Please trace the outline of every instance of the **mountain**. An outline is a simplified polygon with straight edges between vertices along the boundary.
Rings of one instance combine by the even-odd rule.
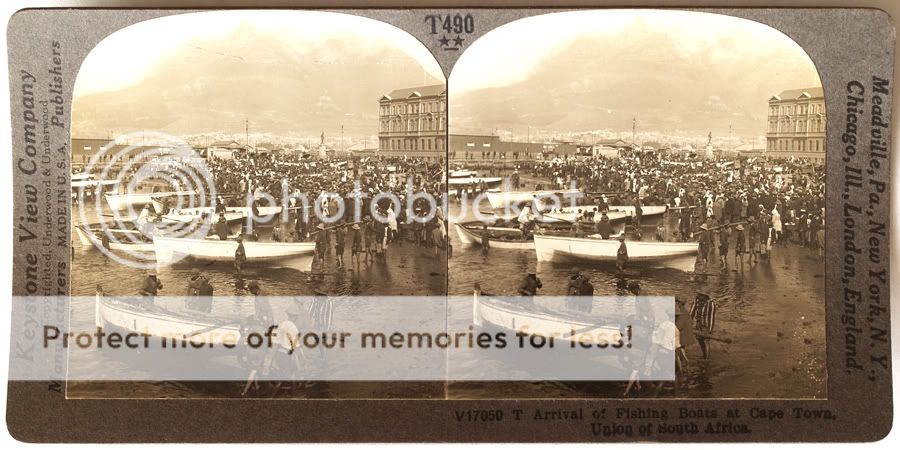
[[[444,82],[425,75],[416,61],[398,49],[374,46],[355,37],[298,42],[243,24],[224,38],[191,40],[162,56],[139,83],[125,88],[75,97],[73,108],[73,136],[104,136],[144,130],[153,130],[180,135],[212,132],[242,133],[247,118],[252,132],[292,135],[317,136],[323,131],[332,136],[339,134],[343,124],[346,136],[369,136],[378,132],[378,100],[383,94],[395,89]]]
[[[757,136],[765,134],[768,98],[786,89],[812,87],[817,80],[812,62],[807,58],[798,58],[796,50],[786,47],[754,48],[751,36],[720,36],[705,45],[687,46],[677,38],[637,22],[611,37],[580,37],[545,57],[525,80],[500,87],[492,87],[454,94],[453,85],[467,81],[450,78],[450,132],[482,132],[493,129],[515,130],[524,135],[526,127],[559,132],[605,129],[617,131],[631,131],[633,117],[637,120],[638,131],[675,132],[726,134],[731,124],[735,136]]]

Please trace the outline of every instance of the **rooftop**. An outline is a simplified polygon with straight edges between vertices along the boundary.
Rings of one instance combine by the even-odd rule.
[[[446,84],[436,84],[438,85],[433,85],[410,88],[398,89],[394,90],[382,97],[390,100],[403,99],[413,97],[429,97],[438,96],[446,93]]]
[[[804,96],[808,98],[824,98],[824,91],[822,87],[809,87],[811,88],[799,89],[794,89],[786,90],[775,96],[773,96],[771,100],[793,100],[798,99]]]

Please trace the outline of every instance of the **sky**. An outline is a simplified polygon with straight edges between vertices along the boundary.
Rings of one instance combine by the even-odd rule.
[[[417,61],[430,76],[443,80],[443,74],[435,59],[419,41],[404,31],[379,21],[345,14],[309,11],[249,10],[236,10],[181,14],[138,23],[113,33],[98,44],[85,59],[75,83],[74,93],[76,97],[104,91],[112,91],[137,84],[167,52],[185,45],[196,39],[211,39],[228,36],[239,27],[254,26],[270,32],[275,30],[299,50],[316,42],[349,35],[365,36],[364,47],[357,48],[361,53],[374,52],[386,47],[396,47]],[[222,55],[241,58],[246,55]]]
[[[539,68],[541,63],[555,52],[568,46],[577,40],[592,40],[603,45],[616,46],[617,34],[641,21],[648,29],[664,33],[677,44],[686,64],[690,63],[692,54],[711,53],[714,58],[710,63],[727,64],[737,58],[748,58],[770,54],[775,48],[786,50],[791,56],[785,61],[771,61],[775,67],[782,63],[795,65],[799,62],[807,62],[808,86],[820,85],[819,78],[806,53],[793,40],[774,28],[753,21],[715,14],[680,11],[646,10],[596,10],[546,14],[519,20],[494,29],[476,41],[461,56],[450,75],[451,94],[460,94],[486,88],[506,86],[528,78]]]

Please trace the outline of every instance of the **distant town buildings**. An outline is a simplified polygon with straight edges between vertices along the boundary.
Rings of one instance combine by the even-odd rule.
[[[477,135],[449,134],[449,161],[507,162],[546,159],[551,159],[555,157],[565,157],[578,154],[578,146],[573,142],[516,142],[502,141],[499,136],[491,135]]]
[[[788,159],[792,157],[825,163],[825,109],[823,88],[814,88],[785,90],[769,99],[766,153],[766,159]]]
[[[379,155],[383,157],[406,156],[421,158],[428,160],[439,160],[443,158],[447,149],[445,139],[446,108],[447,98],[446,85],[441,84],[414,88],[398,89],[382,96],[379,101]]]

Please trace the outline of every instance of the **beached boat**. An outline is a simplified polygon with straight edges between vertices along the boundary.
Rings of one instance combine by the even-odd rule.
[[[584,205],[580,206],[559,208],[553,212],[547,212],[542,215],[552,218],[571,222],[583,214],[581,212],[592,211],[599,206],[596,205]],[[607,216],[611,222],[623,220],[629,217],[634,217],[636,212],[636,206],[610,206],[607,212]],[[666,206],[641,206],[642,217],[656,216],[666,212]],[[601,213],[595,213],[594,221],[600,221]]]
[[[204,206],[202,207],[173,208],[168,214],[187,215],[211,214],[215,213],[215,206]],[[283,208],[280,206],[257,206],[258,216],[276,216],[282,213]],[[251,214],[251,207],[225,207],[225,213],[240,213],[244,218]],[[155,211],[163,211],[164,206],[161,198],[153,198],[151,202]]]
[[[166,192],[144,193],[114,194],[105,194],[106,201],[112,210],[122,210],[131,207],[137,209],[143,208],[143,206],[151,202],[153,198],[177,195],[196,195],[196,191],[180,191],[178,192]]]
[[[450,188],[452,189],[448,189],[447,195],[451,197],[456,197],[457,195],[457,191],[458,190]],[[501,188],[490,188],[485,192],[501,192]],[[465,195],[469,195],[468,193]]]
[[[584,211],[592,211],[598,206],[594,205],[584,205],[582,206],[568,207],[560,208],[551,212],[544,212],[542,216],[549,218],[567,222],[573,222],[578,218],[582,216]],[[623,220],[628,217],[630,217],[626,211],[616,210],[611,210],[607,212],[607,216],[611,222]],[[601,213],[596,213],[594,219],[594,220],[599,222],[601,217]]]
[[[207,215],[186,213],[184,210],[180,210],[174,213],[166,214],[160,217],[161,222],[168,224],[187,224],[196,221],[207,220],[214,224],[218,221],[219,217],[218,215]],[[226,223],[231,224],[242,221],[245,217],[241,212],[227,212],[224,214],[226,221]]]
[[[233,344],[239,342],[240,333],[239,324],[227,320],[211,318],[198,318],[198,313],[192,312],[191,316],[180,314],[155,306],[138,306],[127,302],[123,299],[114,299],[97,293],[95,301],[95,325],[104,329],[117,328],[131,332],[144,333],[156,337],[179,340],[187,340],[214,345],[214,348],[226,343]]]
[[[512,335],[519,333],[543,336],[553,336],[557,339],[577,341],[582,341],[587,336],[593,338],[602,337],[612,342],[618,341],[622,336],[620,325],[609,319],[604,324],[602,319],[583,314],[570,313],[560,310],[551,310],[531,303],[526,307],[505,298],[483,295],[476,290],[473,296],[473,324],[480,327],[493,327],[501,329]]]
[[[477,176],[477,172],[471,170],[462,169],[458,170],[450,171],[449,176],[451,178],[468,178]]]
[[[502,177],[450,177],[448,182],[450,189],[454,189],[458,186],[469,186],[473,184],[479,187],[483,181],[488,188],[494,188],[499,187],[502,182]]]
[[[194,260],[216,262],[233,262],[238,243],[232,240],[200,239],[194,239],[159,236],[154,236],[153,242],[158,264],[165,265],[172,264],[186,258]],[[305,271],[310,271],[315,249],[315,242],[273,242],[243,241],[248,264],[257,263],[268,263],[279,266],[290,267]]]
[[[616,260],[620,241],[613,239],[579,238],[536,234],[534,238],[537,261],[581,260],[603,262]],[[626,241],[626,245],[630,262],[643,261],[657,261],[694,255],[698,253],[698,242],[693,242]]]
[[[522,191],[508,191],[496,193],[488,193],[487,196],[492,208],[497,209],[503,209],[508,205],[529,202],[533,202],[538,198],[558,196],[566,201],[566,196],[571,197],[580,197],[584,195],[577,189],[567,189],[565,190]],[[563,206],[568,202],[562,201]],[[549,204],[549,200],[542,203]]]
[[[119,184],[122,182],[119,180],[102,180],[84,179],[79,180],[71,180],[71,189],[94,189],[99,187],[114,186]]]
[[[522,250],[532,250],[534,247],[533,241],[523,239],[521,230],[515,228],[495,227],[486,227],[491,233],[490,248],[495,249]],[[478,221],[469,221],[471,222],[454,223],[459,238],[463,246],[481,246],[482,238],[482,222]]]
[[[107,234],[110,238],[109,243],[109,250],[154,252],[153,243],[149,241],[144,241],[141,232],[136,230],[118,229],[105,229],[100,228],[94,229],[84,225],[75,226],[76,233],[82,245],[89,248],[92,247],[99,249],[104,248],[103,243],[101,238],[97,236],[98,232]]]

